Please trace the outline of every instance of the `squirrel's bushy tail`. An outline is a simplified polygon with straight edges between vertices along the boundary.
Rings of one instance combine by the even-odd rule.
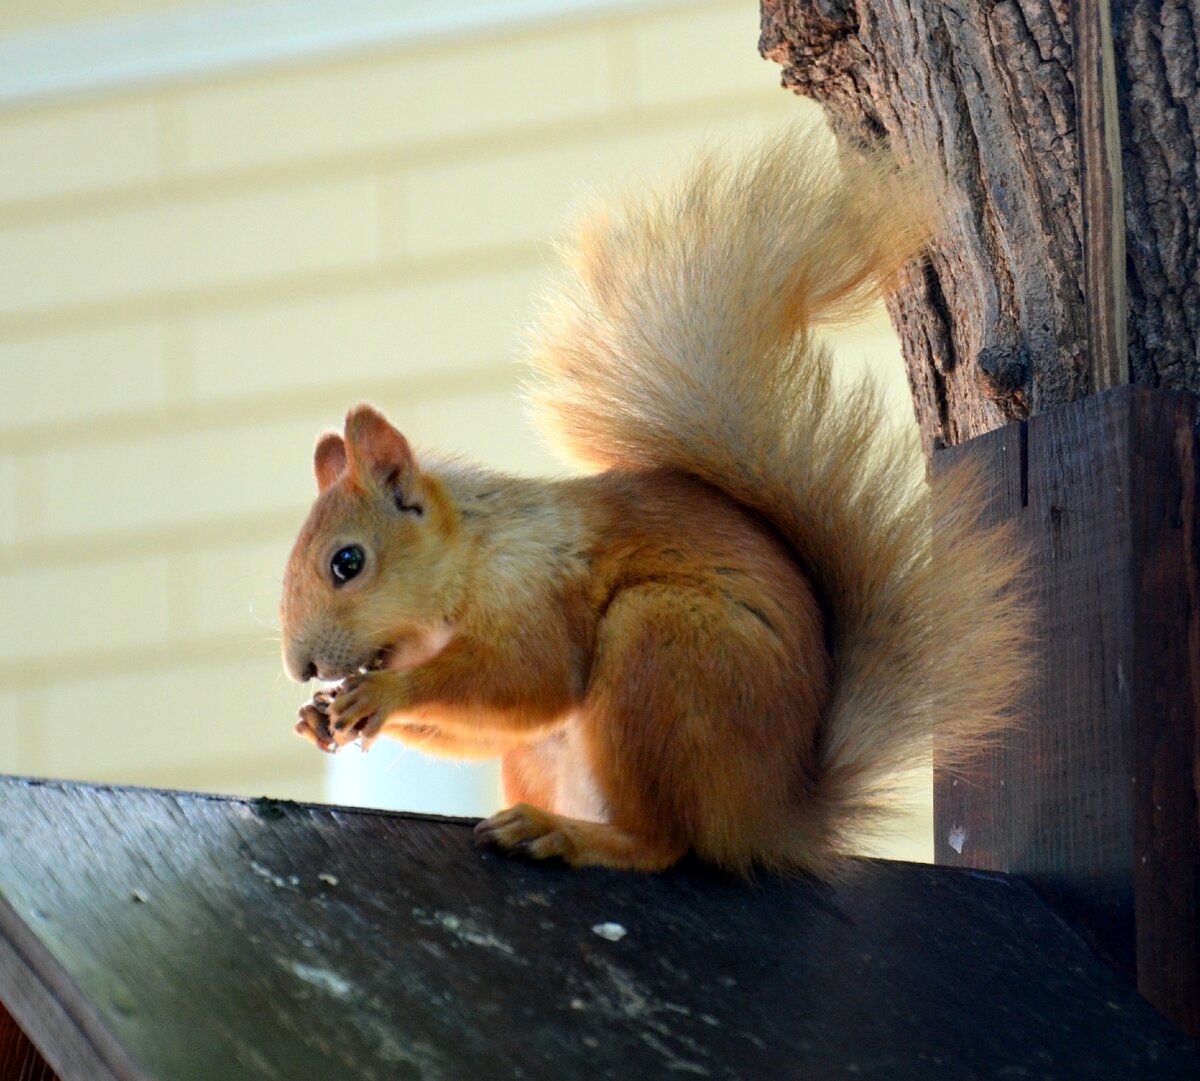
[[[708,158],[673,195],[635,197],[617,214],[598,215],[584,225],[571,257],[576,276],[550,298],[530,350],[537,379],[532,396],[541,421],[573,458],[593,468],[675,466],[700,476],[770,517],[816,582],[830,613],[835,676],[817,753],[817,792],[830,848],[844,848],[850,836],[874,822],[896,772],[927,761],[931,735],[949,761],[1009,723],[1009,705],[1024,670],[1025,610],[1014,593],[1022,565],[1004,532],[978,526],[979,482],[963,469],[941,479],[931,508],[918,441],[887,418],[873,384],[847,393],[831,387],[830,358],[812,328],[862,315],[899,268],[917,255],[931,228],[936,187],[928,173],[900,169],[882,152],[843,153],[820,135],[792,133],[733,165]]]

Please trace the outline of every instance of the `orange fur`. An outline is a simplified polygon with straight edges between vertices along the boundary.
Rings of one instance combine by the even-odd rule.
[[[515,806],[480,824],[480,839],[509,851],[587,864],[657,871],[690,851],[721,867],[823,870],[882,809],[891,776],[928,756],[932,732],[950,750],[967,748],[1008,723],[1007,703],[1023,671],[1025,611],[1014,591],[1021,564],[1003,533],[978,528],[979,484],[964,472],[949,478],[932,510],[921,482],[916,440],[891,434],[869,385],[843,400],[830,390],[830,360],[810,332],[819,322],[856,316],[918,248],[930,225],[928,178],[870,154],[840,155],[810,139],[788,139],[735,167],[707,161],[672,199],[646,198],[581,230],[574,285],[552,298],[532,348],[542,419],[592,474],[563,481],[517,479],[459,465],[418,462],[402,436],[368,405],[350,411],[343,435],[322,438],[313,462],[321,492],[287,565],[282,618],[288,673],[341,681],[332,702],[302,710],[299,732],[326,749],[383,734],[456,756],[502,755],[506,795]],[[363,568],[345,582],[331,576],[331,559],[349,545],[362,549]]]

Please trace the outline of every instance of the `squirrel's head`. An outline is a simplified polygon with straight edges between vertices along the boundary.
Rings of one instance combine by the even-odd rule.
[[[293,548],[284,576],[281,625],[285,669],[294,680],[340,679],[359,670],[391,666],[410,647],[413,640],[445,626],[445,588],[440,579],[445,553],[457,527],[457,516],[437,479],[421,472],[406,439],[377,410],[364,404],[348,412],[343,434],[328,432],[316,442],[314,465],[319,494]]]

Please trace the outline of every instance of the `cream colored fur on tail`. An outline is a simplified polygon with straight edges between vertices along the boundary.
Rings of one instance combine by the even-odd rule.
[[[615,466],[684,467],[770,517],[821,590],[831,619],[834,686],[819,734],[817,792],[838,848],[876,820],[896,773],[928,761],[931,738],[949,764],[1012,722],[1010,705],[1025,670],[1026,609],[1015,595],[1022,564],[1005,533],[978,527],[979,480],[963,470],[942,479],[931,507],[915,433],[899,432],[870,384],[848,395],[831,388],[831,357],[811,333],[821,325],[861,317],[897,269],[917,256],[930,231],[936,187],[925,170],[901,171],[882,153],[841,153],[826,140],[792,134],[733,164],[711,157],[674,194],[634,197],[617,213],[588,221],[570,258],[576,277],[550,298],[529,352],[537,377],[533,403],[544,428],[572,459],[598,471]]]

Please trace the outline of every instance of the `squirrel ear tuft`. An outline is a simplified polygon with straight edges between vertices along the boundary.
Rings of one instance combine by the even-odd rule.
[[[340,475],[345,472],[347,465],[347,455],[342,436],[335,432],[326,432],[319,438],[314,451],[314,470],[319,492],[323,492],[338,480]]]
[[[350,471],[360,485],[381,487],[389,489],[406,488],[416,475],[416,463],[408,442],[402,434],[389,423],[383,415],[369,405],[361,405],[352,409],[346,416],[344,443]]]

